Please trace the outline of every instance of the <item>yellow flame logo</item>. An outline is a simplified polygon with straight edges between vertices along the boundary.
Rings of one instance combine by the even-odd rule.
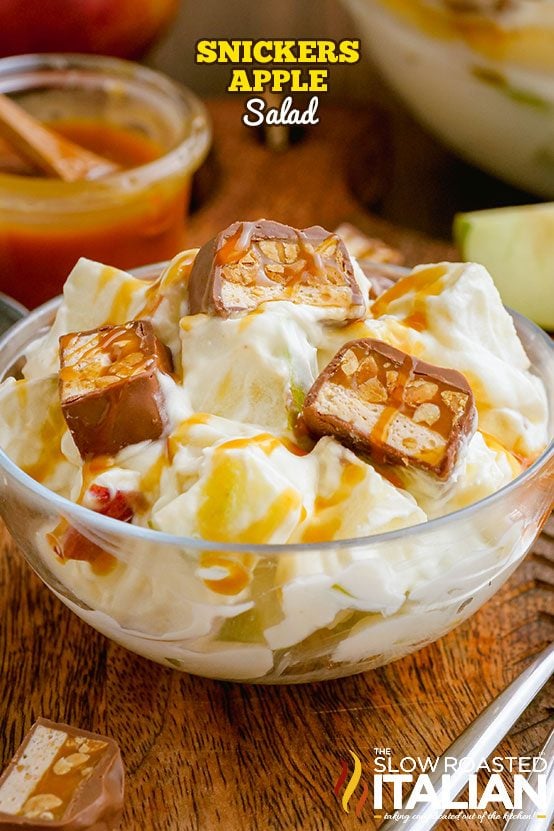
[[[345,813],[350,813],[349,804],[352,797],[360,782],[362,774],[362,764],[357,754],[351,750],[348,751],[354,762],[354,769],[347,783],[341,799],[341,804]],[[334,792],[337,798],[348,777],[349,763],[343,760],[341,764],[341,772],[334,786]],[[362,794],[358,800],[355,807],[355,814],[358,818],[368,796],[368,785],[364,782]]]

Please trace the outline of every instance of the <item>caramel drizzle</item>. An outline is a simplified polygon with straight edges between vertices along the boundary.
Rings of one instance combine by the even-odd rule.
[[[407,354],[398,372],[398,377],[394,386],[389,394],[389,398],[390,404],[384,408],[372,430],[369,437],[370,441],[382,447],[385,445],[390,425],[395,416],[406,411],[404,404],[404,392],[405,388],[413,376],[413,372],[415,363],[413,358]]]
[[[41,449],[38,458],[31,464],[21,464],[21,469],[39,483],[46,484],[49,478],[54,472],[57,466],[65,461],[64,457],[61,451],[61,441],[66,429],[66,424],[58,401],[55,400],[48,409],[39,434],[40,445]],[[23,393],[23,385],[18,392]]]
[[[131,306],[136,292],[144,287],[144,281],[134,278],[126,278],[116,292],[112,302],[110,310],[105,324],[120,324],[129,319]]]
[[[58,375],[63,383],[70,383],[82,380],[96,382],[100,378],[111,376],[116,380],[140,373],[151,367],[155,360],[154,355],[144,355],[142,340],[131,325],[119,326],[88,336],[84,343],[80,343],[81,335],[64,336],[63,342],[63,365]],[[99,359],[100,355],[108,355],[109,364],[102,364]]]
[[[293,488],[286,488],[273,499],[262,516],[251,521],[245,528],[235,528],[234,518],[248,482],[246,465],[240,458],[229,456],[228,451],[251,447],[257,447],[268,456],[281,445],[297,455],[305,455],[304,451],[292,442],[280,439],[266,432],[251,437],[232,439],[215,446],[212,471],[204,487],[204,498],[197,511],[198,527],[202,537],[216,541],[249,544],[267,543],[275,532],[292,511],[302,511],[301,498]],[[256,559],[252,554],[232,554],[223,550],[202,553],[200,561],[201,568],[218,567],[227,573],[220,579],[203,578],[206,587],[216,593],[229,596],[239,594],[250,583]]]
[[[417,331],[425,331],[428,325],[427,316],[427,297],[440,295],[444,287],[444,278],[447,273],[445,266],[436,265],[408,275],[394,284],[375,300],[371,307],[371,312],[375,317],[379,317],[388,312],[388,308],[391,303],[404,297],[411,292],[414,291],[413,306],[413,312],[405,317],[402,321],[403,324]]]
[[[269,433],[263,433],[255,436],[245,437],[229,440],[217,446],[216,450],[242,449],[243,448],[255,446],[259,448],[268,456],[281,446],[286,448],[290,452],[297,456],[305,456],[309,452],[304,450],[292,441],[285,437],[280,438]]]
[[[364,480],[366,472],[361,464],[347,463],[343,468],[338,487],[327,497],[317,496],[314,505],[314,515],[308,525],[302,530],[301,542],[323,542],[335,539],[342,524],[342,513],[339,508],[350,496],[354,488]]]

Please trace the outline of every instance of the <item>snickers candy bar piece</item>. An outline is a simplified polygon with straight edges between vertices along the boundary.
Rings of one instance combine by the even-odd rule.
[[[367,260],[377,263],[401,264],[404,260],[403,254],[397,249],[393,248],[380,239],[369,237],[354,226],[349,223],[343,223],[337,227],[336,232],[342,239],[346,246],[349,253],[359,260]]]
[[[172,373],[172,359],[168,348],[157,339],[150,322],[139,320],[122,325],[108,326],[93,330],[63,335],[60,339],[60,362],[59,387],[62,411],[69,429],[83,459],[88,459],[100,455],[113,455],[126,446],[146,440],[159,439],[166,427],[165,404],[158,376],[159,372]]]
[[[205,313],[227,317],[254,310],[261,304],[270,301],[287,300],[295,303],[342,309],[342,319],[357,319],[365,315],[365,304],[361,290],[356,280],[350,255],[340,237],[317,226],[301,230],[273,221],[261,220],[255,222],[236,222],[200,249],[191,271],[189,286],[190,314]]]
[[[383,342],[370,339],[362,339],[347,343],[320,374],[306,397],[303,413],[304,422],[314,436],[331,435],[381,464],[402,464],[426,469],[443,480],[449,477],[463,449],[476,430],[477,416],[472,390],[463,375],[454,370],[437,367],[410,356]]]
[[[33,726],[0,779],[0,829],[11,831],[57,828],[72,831],[79,829],[94,831],[110,831],[117,827],[123,805],[124,783],[124,770],[118,745],[113,739],[40,718]]]

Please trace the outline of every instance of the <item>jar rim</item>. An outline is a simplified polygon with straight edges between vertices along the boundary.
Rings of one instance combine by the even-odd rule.
[[[122,81],[135,80],[180,104],[188,122],[187,134],[178,144],[151,161],[92,181],[64,182],[56,179],[0,173],[0,207],[7,207],[11,211],[18,211],[18,198],[26,202],[20,207],[28,211],[28,199],[33,197],[35,209],[40,211],[41,207],[36,201],[44,201],[51,210],[54,202],[62,203],[84,195],[113,196],[114,192],[128,194],[175,174],[190,175],[198,168],[208,153],[212,135],[210,118],[202,101],[188,88],[160,72],[133,62],[113,57],[75,53],[30,53],[0,59],[0,92],[16,91],[18,87],[6,83],[33,71],[69,72],[81,70]],[[73,204],[71,212],[79,209]],[[82,208],[90,209],[90,203]]]

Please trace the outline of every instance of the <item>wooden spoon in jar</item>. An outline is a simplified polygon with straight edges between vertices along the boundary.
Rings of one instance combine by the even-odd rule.
[[[97,179],[122,170],[117,164],[74,143],[45,126],[8,97],[0,93],[0,136],[7,140],[24,160],[30,163],[48,176],[55,177],[67,182]]]

